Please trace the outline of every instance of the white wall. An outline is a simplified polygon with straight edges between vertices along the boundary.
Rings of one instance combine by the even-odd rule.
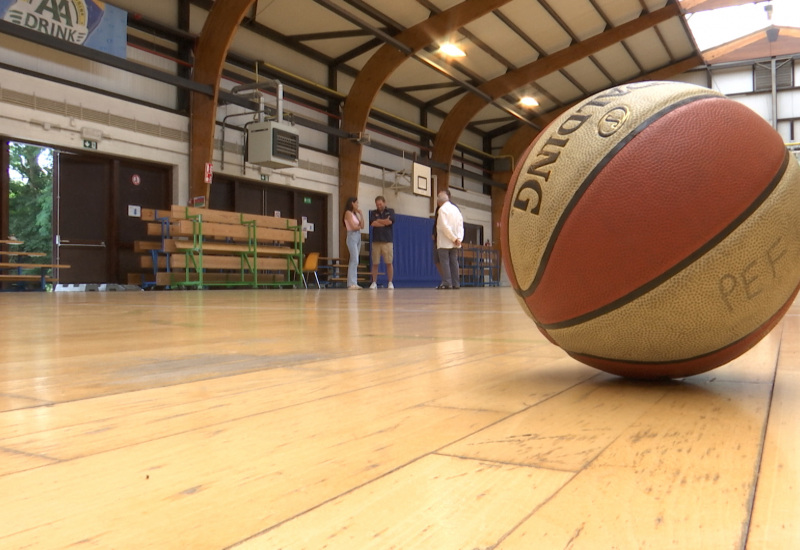
[[[142,102],[171,109],[175,109],[175,94],[171,86],[99,63],[81,58],[0,33],[0,59],[10,65],[24,67],[33,72],[47,75],[52,78],[78,83],[83,86],[97,89],[110,94],[118,94],[136,98]],[[130,60],[173,75],[177,69],[175,63],[162,57],[128,46],[127,56]]]
[[[139,106],[133,107],[127,102],[96,93],[84,91],[10,71],[0,69],[0,125],[3,135],[19,141],[37,143],[55,148],[82,150],[85,135],[98,142],[97,153],[113,156],[147,161],[172,166],[175,185],[175,201],[184,200],[188,193],[188,120],[184,117],[150,107]],[[132,130],[115,126],[111,121],[124,121]],[[148,132],[136,131],[137,124]],[[158,137],[155,132],[171,137]]]
[[[89,92],[10,71],[0,69],[0,125],[3,134],[15,140],[42,144],[56,148],[82,150],[85,131],[100,136],[97,153],[124,158],[144,160],[173,167],[174,203],[186,204],[189,197],[188,172],[188,118],[159,109],[135,104],[98,93]],[[220,147],[215,148],[213,158],[215,173],[261,182],[264,175],[269,183],[317,192],[330,196],[328,218],[334,221],[329,236],[328,250],[338,249],[339,227],[338,158],[304,147],[325,148],[327,135],[299,126],[301,147],[299,168],[274,170],[242,162],[242,132],[226,128],[224,157]],[[362,206],[373,207],[375,195],[383,194],[398,213],[420,217],[430,216],[430,200],[411,194],[410,181],[396,174],[404,170],[410,174],[412,160],[364,147],[364,161],[383,167],[363,166],[359,196]],[[483,225],[487,238],[491,238],[490,199],[485,195],[469,193],[469,203],[477,206],[463,208],[465,221]],[[293,112],[324,123],[325,115],[287,102],[285,106],[287,117]],[[241,107],[228,106],[218,109],[219,122],[228,114],[246,112]],[[147,133],[114,125],[110,122],[123,120],[127,126],[140,124],[148,129]],[[409,144],[382,137],[384,143],[410,150]],[[229,121],[242,126],[253,117],[244,116]],[[152,134],[154,127],[170,137],[159,137]],[[218,126],[215,138],[222,139],[222,128]],[[274,98],[268,98],[267,104],[274,107]]]
[[[721,69],[712,71],[712,88],[726,95],[743,94],[753,92],[753,86],[752,69],[742,68],[735,68],[733,69]]]

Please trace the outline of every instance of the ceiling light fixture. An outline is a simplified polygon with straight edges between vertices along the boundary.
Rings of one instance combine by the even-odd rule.
[[[519,101],[522,106],[531,108],[532,107],[536,107],[540,104],[539,103],[534,97],[529,96],[525,96],[519,99],[521,100]]]
[[[465,57],[466,53],[459,47],[453,43],[449,42],[441,44],[439,48],[439,52],[446,56],[451,57]]]

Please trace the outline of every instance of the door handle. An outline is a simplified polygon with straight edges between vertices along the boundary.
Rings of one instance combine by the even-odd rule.
[[[106,248],[106,243],[103,241],[76,242],[72,242],[68,240],[60,239],[58,241],[58,246],[63,247],[71,247],[94,248]]]

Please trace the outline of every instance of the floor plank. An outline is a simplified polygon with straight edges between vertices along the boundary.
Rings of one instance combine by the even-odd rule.
[[[800,316],[788,316],[784,322],[784,334],[793,336],[784,338],[780,354],[778,373],[776,377],[765,440],[750,531],[747,540],[747,550],[780,550],[788,548],[800,548],[800,529],[797,522],[800,517],[800,463],[798,459],[800,455],[800,390],[800,343],[796,336],[800,331]]]
[[[341,549],[434,548],[438,549],[491,548],[504,533],[514,528],[516,522],[538,506],[573,476],[567,473],[433,455],[425,458],[308,513],[234,547],[238,550],[271,548],[314,549]]]

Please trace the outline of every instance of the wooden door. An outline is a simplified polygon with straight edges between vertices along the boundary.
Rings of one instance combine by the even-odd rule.
[[[237,212],[261,215],[265,215],[265,190],[263,185],[259,184],[239,181],[236,185],[235,198],[235,211]]]
[[[127,282],[127,274],[140,272],[140,254],[134,253],[134,241],[147,239],[147,226],[141,219],[141,208],[168,209],[171,203],[171,175],[168,167],[125,161],[116,161],[118,164],[116,181],[113,220],[112,219],[113,237],[112,241],[115,245],[116,253],[113,257],[112,268],[113,277],[111,282],[123,284]]]
[[[267,195],[266,214],[274,217],[276,212],[280,213],[280,217],[287,218],[291,218],[295,217],[294,198],[294,191],[274,187],[267,187]]]
[[[60,284],[109,283],[126,284],[128,273],[140,272],[139,255],[133,252],[134,241],[146,239],[146,226],[141,220],[141,208],[166,209],[171,204],[171,179],[168,167],[68,152],[57,152],[54,182],[55,226],[57,263],[67,264],[72,267],[60,271]]]
[[[328,224],[327,213],[327,196],[315,194],[302,191],[295,191],[295,211],[294,216],[300,224],[304,217],[309,224],[313,224],[315,230],[306,232],[306,239],[303,245],[303,249],[304,253],[315,252],[319,252],[322,256],[326,256],[327,244],[327,228]]]
[[[106,283],[112,279],[110,256],[110,232],[109,214],[112,183],[110,162],[103,159],[77,154],[58,152],[56,156],[57,169],[53,188],[54,192],[57,263],[68,264],[72,267],[60,271],[60,284],[80,283]]]
[[[215,176],[210,189],[209,209],[235,212],[235,182],[231,180],[222,179]]]

